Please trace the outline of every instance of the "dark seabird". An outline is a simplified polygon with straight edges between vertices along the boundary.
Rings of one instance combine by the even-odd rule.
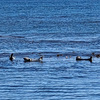
[[[82,60],[86,60],[92,62],[92,55],[91,57],[86,59],[87,58],[82,58],[79,56],[77,56],[76,59],[78,61]]]
[[[12,53],[9,58],[12,62],[15,58],[13,55],[13,53]]]

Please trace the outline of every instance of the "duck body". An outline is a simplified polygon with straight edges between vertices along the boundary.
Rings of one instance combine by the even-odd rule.
[[[57,57],[62,56],[64,55],[62,54],[57,54]]]
[[[100,56],[100,54],[97,54],[96,57],[99,58]]]
[[[79,56],[77,56],[76,59],[77,61],[86,60],[92,62],[92,55],[91,57],[86,59],[87,58],[82,58]]]
[[[92,55],[98,58],[100,57],[100,54],[95,54],[93,51]]]
[[[43,59],[43,57],[41,57],[37,59],[33,59],[26,57],[24,58],[23,58],[25,62],[41,62]]]
[[[13,53],[12,53],[9,58],[12,62],[15,58],[13,55]]]

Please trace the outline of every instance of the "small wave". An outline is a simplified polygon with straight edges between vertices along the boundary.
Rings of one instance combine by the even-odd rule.
[[[24,38],[24,36],[9,36],[11,35],[5,37],[12,38]]]
[[[65,76],[63,77],[59,77],[59,79],[73,79],[74,77],[69,76],[71,77]]]
[[[34,43],[68,43],[66,44],[70,43],[74,43],[72,44],[77,43],[81,44],[84,43],[89,43],[91,42],[84,40],[85,41],[80,40],[82,41],[79,40],[79,41],[74,40],[76,41],[66,40],[68,41],[64,40],[36,40],[38,41],[34,41]]]
[[[7,69],[9,68],[5,67],[1,66],[0,69]]]

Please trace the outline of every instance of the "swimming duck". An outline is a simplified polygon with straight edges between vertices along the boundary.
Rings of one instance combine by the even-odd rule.
[[[90,58],[84,59],[86,58],[80,58],[82,57],[78,56],[76,58],[77,61],[82,60],[87,60],[91,62],[92,62],[92,55]]]
[[[32,59],[27,57],[23,58],[25,62],[41,62],[43,60],[43,56],[39,57],[41,58],[36,59]]]
[[[62,56],[64,55],[62,54],[57,54],[57,57]]]
[[[100,56],[100,54],[97,54],[96,57],[99,58]]]
[[[12,62],[15,58],[13,55],[13,53],[12,53],[9,58]]]
[[[98,58],[100,57],[100,54],[98,54],[92,53],[92,55]]]

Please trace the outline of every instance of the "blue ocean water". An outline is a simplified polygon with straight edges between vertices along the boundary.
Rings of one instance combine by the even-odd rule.
[[[0,100],[99,100],[100,98],[100,58],[93,57],[93,62],[85,61],[76,61],[76,56],[81,56],[84,58],[89,58],[93,52],[100,55],[100,2],[96,0],[54,0],[4,0],[0,0]],[[37,62],[29,62],[25,63],[23,59],[25,57],[35,58],[39,58],[42,54],[43,58],[43,63]],[[14,61],[10,61],[9,56],[13,52],[16,59]],[[57,54],[62,54],[62,56],[57,57]]]

